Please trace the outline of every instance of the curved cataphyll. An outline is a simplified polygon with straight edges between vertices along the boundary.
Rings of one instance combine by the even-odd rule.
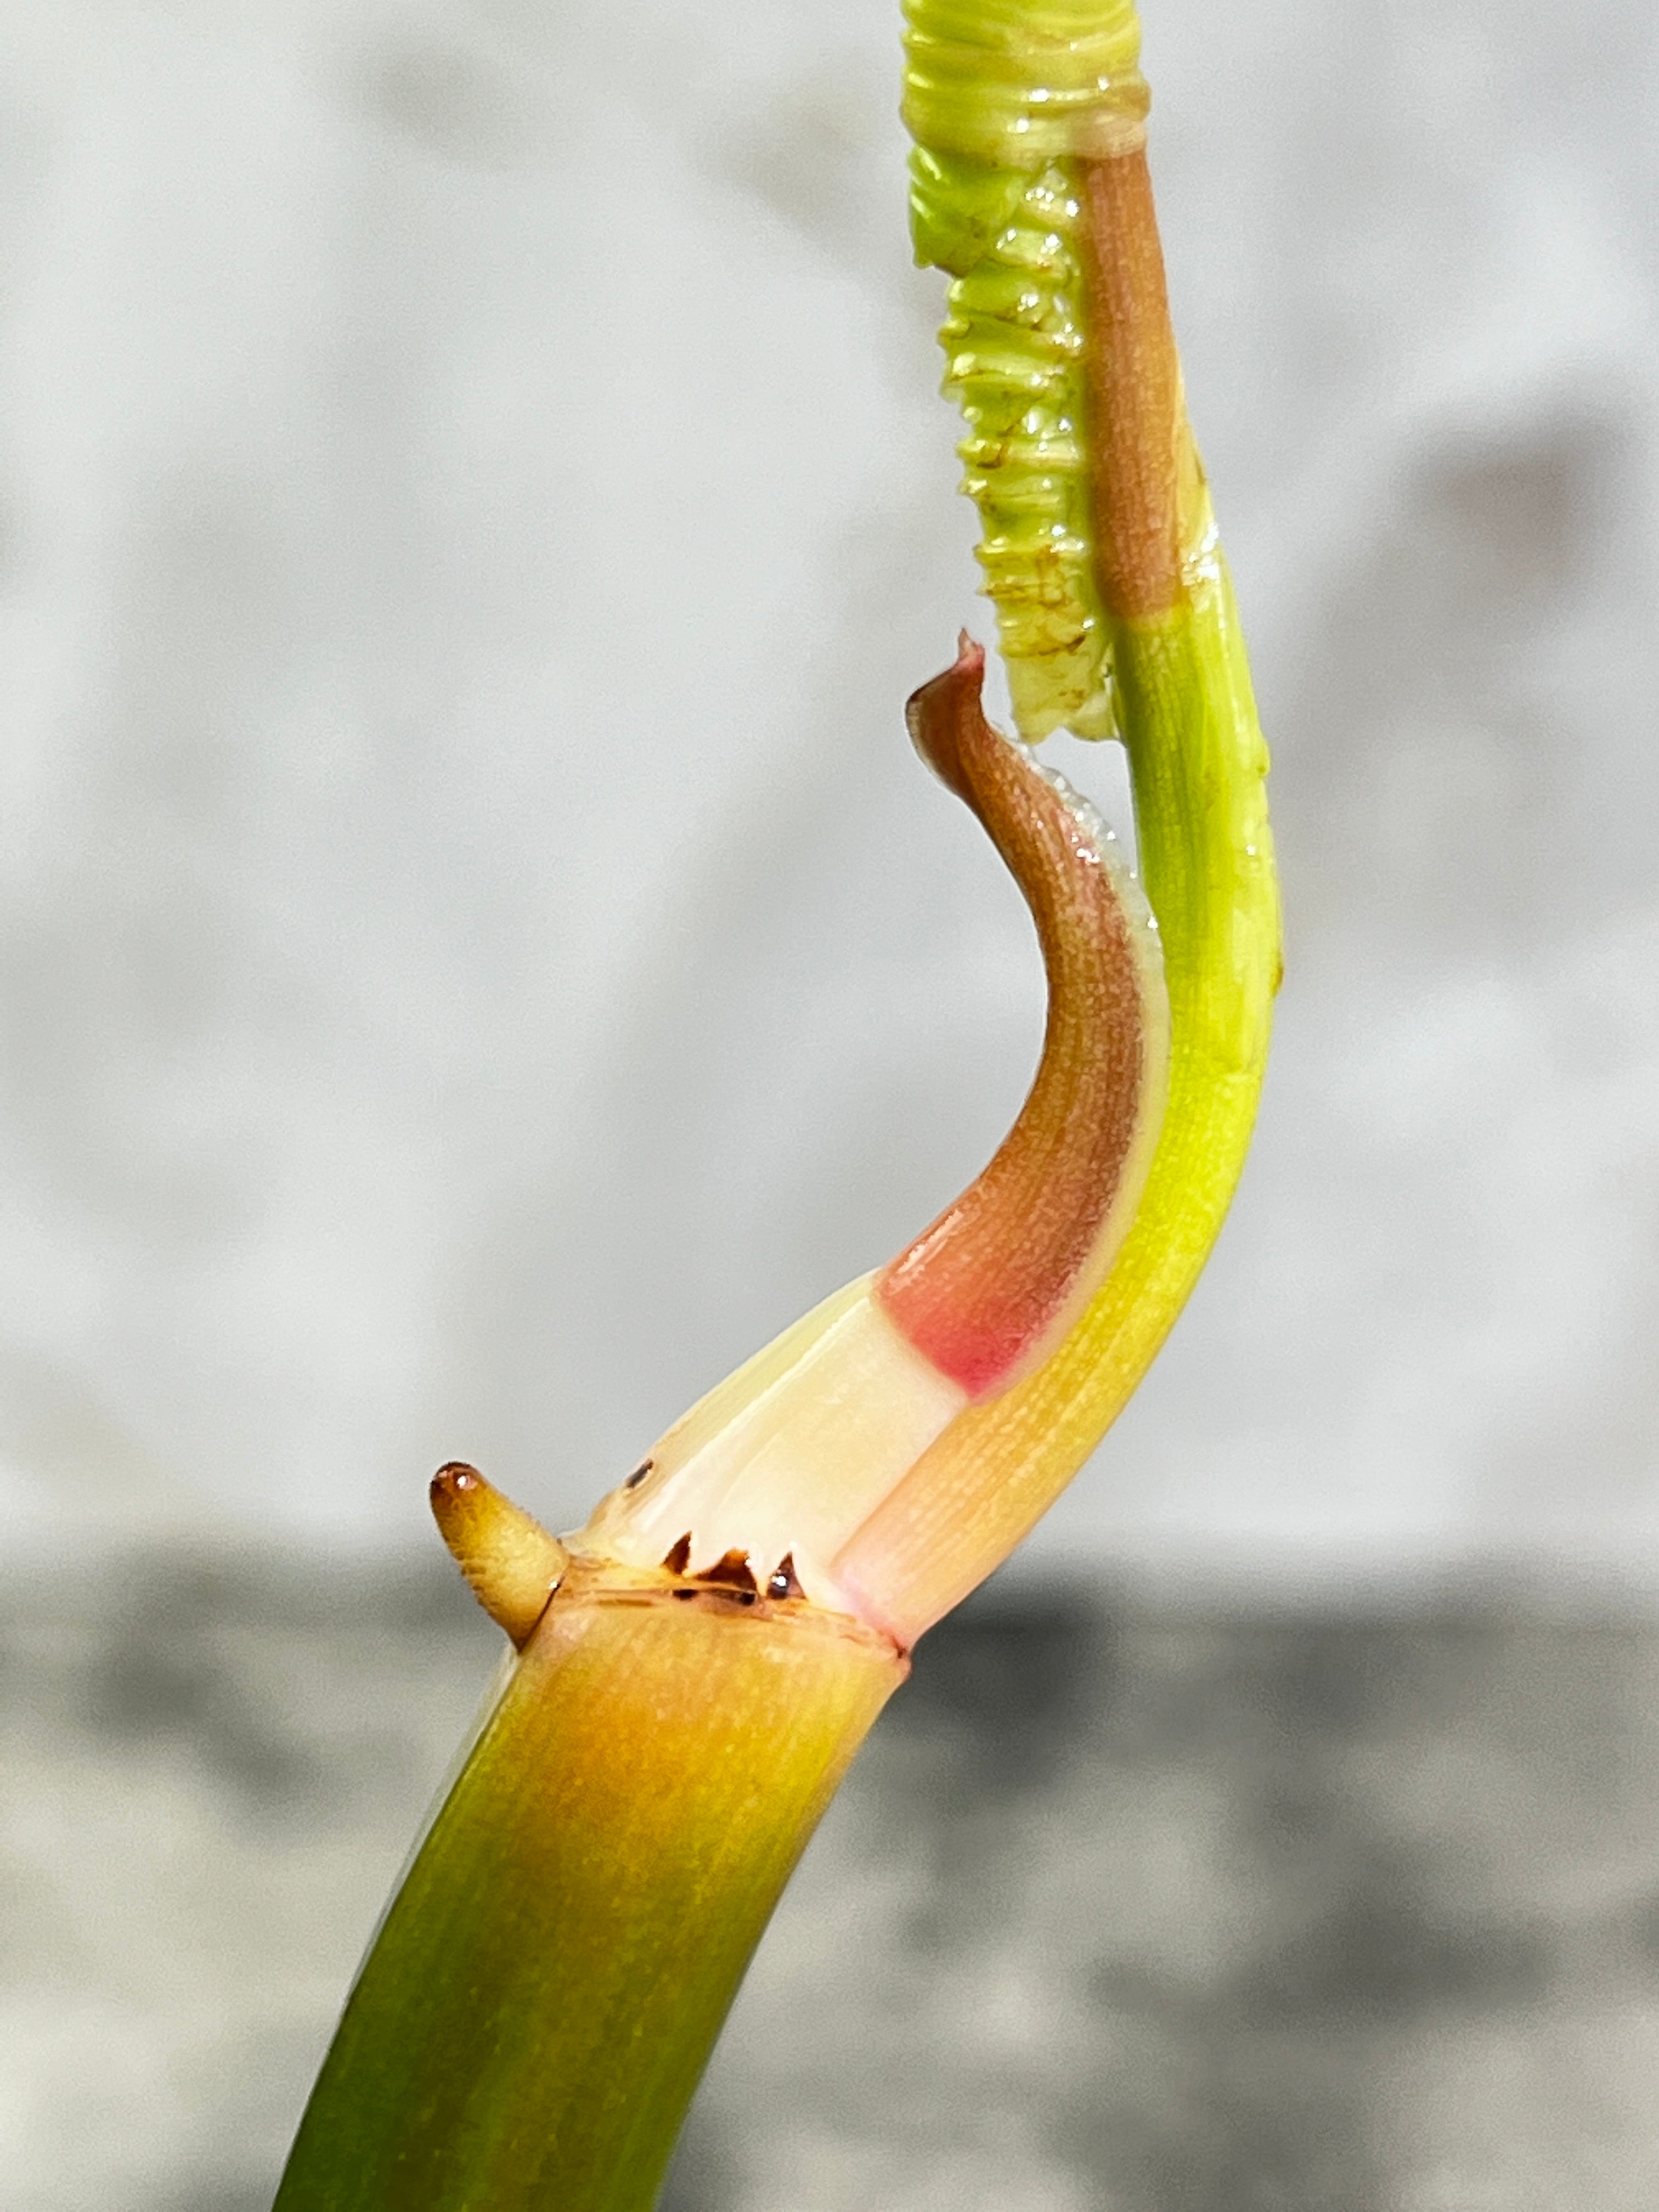
[[[1240,1171],[1255,1109],[1279,969],[1277,902],[1263,784],[1266,765],[1231,587],[1186,416],[1148,175],[1137,19],[1119,0],[909,0],[905,88],[916,255],[951,277],[944,342],[1019,736],[1000,735],[981,711],[983,651],[971,641],[908,702],[910,737],[940,781],[974,811],[1030,905],[1048,979],[1048,1030],[1031,1092],[1006,1139],[979,1178],[902,1253],[817,1308],[688,1412],[574,1534],[557,1540],[459,1463],[434,1478],[431,1502],[446,1541],[516,1654],[498,1698],[389,1909],[353,1990],[294,2147],[276,2212],[644,2212],[748,1959],[808,1834],[923,1632],[1006,1557],[1097,1443],[1155,1354],[1204,1264]],[[1058,726],[1127,747],[1144,890],[1102,822],[1029,749]]]

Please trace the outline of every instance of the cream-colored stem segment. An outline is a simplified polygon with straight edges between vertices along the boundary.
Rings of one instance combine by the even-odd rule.
[[[829,1562],[967,1402],[967,1395],[909,1345],[875,1301],[867,1276],[824,1302],[691,1409],[652,1449],[639,1482],[611,1493],[579,1541],[637,1567],[658,1566],[689,1538],[678,1565],[694,1575],[734,1551],[746,1558],[758,1588],[788,1559],[806,1595],[838,1610],[850,1610],[829,1571]]]
[[[983,653],[964,639],[957,663],[911,701],[911,729],[921,754],[980,818],[1030,904],[1049,981],[1049,1018],[1033,1089],[1008,1138],[975,1182],[887,1268],[832,1297],[708,1396],[665,1435],[574,1541],[579,1550],[644,1570],[742,1579],[759,1595],[792,1573],[807,1597],[908,1642],[895,1623],[933,1615],[929,1588],[897,1594],[837,1566],[916,1467],[974,1405],[984,1406],[1042,1362],[1103,1278],[1133,1220],[1157,1142],[1168,1063],[1168,1019],[1157,933],[1146,904],[1100,820],[1019,746],[993,731],[980,709]]]

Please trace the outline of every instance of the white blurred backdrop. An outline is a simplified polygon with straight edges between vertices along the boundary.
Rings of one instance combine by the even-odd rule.
[[[1024,915],[974,829],[913,762],[899,710],[981,607],[933,340],[941,283],[908,266],[894,0],[652,0],[622,11],[591,0],[16,0],[0,30],[0,501],[7,800],[0,823],[0,1419],[6,1547],[43,1562],[181,1534],[360,1553],[425,1547],[425,1477],[464,1455],[554,1522],[574,1522],[690,1398],[819,1295],[896,1249],[980,1164],[1018,1105],[1041,1032],[1041,976]],[[1659,1584],[1659,989],[1656,18],[1644,0],[1441,0],[1399,7],[1162,0],[1146,15],[1157,180],[1191,404],[1236,568],[1274,757],[1291,961],[1259,1145],[1216,1263],[1137,1403],[1041,1535],[1034,1556],[1170,1576],[1339,1585],[1470,1565]],[[1064,744],[1067,768],[1110,795],[1115,763]]]
[[[934,341],[942,283],[908,265],[896,0],[12,0],[0,25],[0,2171],[7,2212],[263,2212],[360,1946],[499,1643],[441,1556],[424,1508],[430,1469],[465,1455],[557,1526],[575,1522],[691,1397],[819,1296],[896,1249],[979,1166],[1019,1104],[1041,1036],[1042,981],[1024,913],[973,824],[912,759],[900,708],[982,609]],[[1659,2049],[1659,21],[1649,1],[1146,1],[1155,169],[1192,408],[1233,557],[1275,761],[1290,964],[1259,1143],[1217,1260],[1146,1388],[1012,1576],[933,1636],[784,1903],[694,2112],[667,2212],[1614,2212],[1659,2198],[1652,2086]],[[1123,823],[1113,749],[1054,748]]]

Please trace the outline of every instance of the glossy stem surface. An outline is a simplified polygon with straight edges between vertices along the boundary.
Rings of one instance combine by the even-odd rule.
[[[1169,1103],[1144,1194],[1110,1272],[1060,1346],[1033,1374],[958,1417],[911,1468],[835,1563],[846,1586],[884,1594],[884,1616],[907,1642],[928,1620],[905,1613],[901,1594],[925,1584],[937,1618],[1006,1557],[1097,1443],[1140,1380],[1185,1304],[1221,1227],[1246,1157],[1265,1065],[1280,961],[1279,902],[1265,787],[1267,766],[1232,588],[1186,422],[1145,155],[1138,150],[1083,166],[1084,251],[1090,313],[1088,374],[1097,408],[1090,437],[1097,526],[1096,569],[1110,639],[1118,721],[1130,757],[1142,878],[1161,933],[1170,1026]]]
[[[1113,860],[1101,823],[986,720],[981,703],[984,653],[964,637],[957,664],[913,696],[907,715],[917,750],[981,820],[1026,899],[1039,935],[1048,990],[1048,1012],[1038,1074],[1009,1135],[970,1187],[878,1277],[878,1297],[912,1343],[976,1400],[1004,1388],[1062,1333],[1065,1317],[1099,1279],[1141,1194],[1147,1158],[1163,1109],[1168,1026],[1156,937],[1124,866]]]
[[[275,2212],[644,2212],[654,2201],[676,2133],[750,1956],[787,1876],[852,1754],[905,1669],[891,1645],[802,1603],[744,1605],[715,1591],[696,1594],[578,1566],[550,1603],[489,1723],[397,1895],[348,2004],[293,2149]]]

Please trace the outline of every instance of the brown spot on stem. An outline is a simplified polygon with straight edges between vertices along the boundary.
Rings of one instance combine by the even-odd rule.
[[[689,1565],[691,1545],[691,1534],[688,1532],[678,1539],[665,1556],[662,1564],[666,1571],[678,1575],[684,1574]]]
[[[1025,896],[1036,926],[1049,984],[1048,1015],[1042,1057],[1030,1092],[1007,1138],[978,1179],[877,1279],[877,1296],[902,1331],[938,1369],[979,1400],[1003,1389],[1045,1346],[1115,1239],[1109,1237],[1121,1189],[1133,1209],[1153,1070],[1161,1073],[1164,1035],[1161,979],[1146,924],[1127,908],[1117,869],[1109,864],[1090,825],[1024,749],[995,732],[981,711],[983,650],[964,637],[956,665],[915,694],[907,712],[921,754],[980,818]]]
[[[1170,319],[1164,268],[1145,149],[1143,146],[1109,159],[1081,162],[1080,254],[1089,325],[1085,365],[1091,411],[1088,430],[1097,584],[1107,609],[1124,617],[1159,614],[1175,605],[1181,588],[1179,463],[1184,412],[1178,359]]]
[[[643,1483],[651,1472],[653,1465],[653,1460],[647,1458],[638,1466],[626,1479],[623,1487],[627,1491],[633,1491]]]
[[[429,1486],[429,1500],[440,1532],[481,1604],[518,1647],[523,1648],[569,1565],[567,1548],[530,1516],[496,1490],[477,1469],[464,1462],[449,1462],[439,1469]]]
[[[695,1579],[704,1583],[728,1588],[754,1596],[758,1589],[747,1555],[734,1549],[727,1552],[714,1564],[699,1572]]]
[[[792,1552],[786,1554],[768,1579],[767,1595],[774,1600],[790,1600],[800,1598],[804,1593],[796,1574]]]
[[[677,1589],[672,1595],[680,1600],[702,1595],[751,1607],[757,1601],[758,1590],[747,1555],[733,1548],[692,1577],[690,1585]],[[677,1546],[666,1565],[679,1560],[676,1571],[684,1572],[684,1563],[681,1546]],[[684,1540],[684,1552],[689,1555],[690,1539]]]

